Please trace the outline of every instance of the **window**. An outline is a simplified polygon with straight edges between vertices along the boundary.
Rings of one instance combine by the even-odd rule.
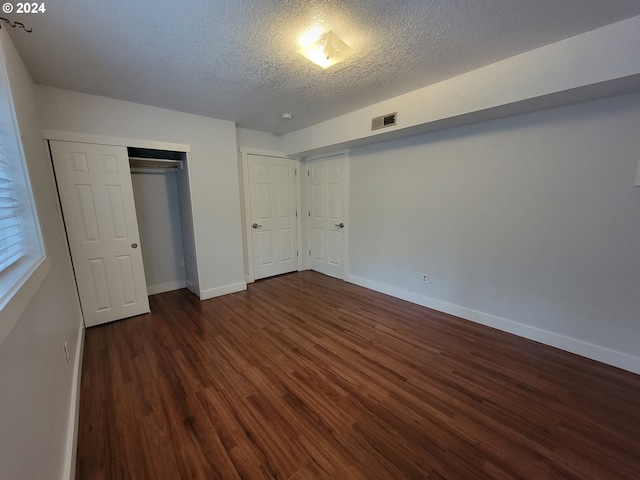
[[[4,271],[23,256],[25,250],[23,238],[20,231],[20,223],[17,208],[17,198],[16,189],[13,185],[12,176],[10,173],[10,167],[6,153],[6,148],[0,138],[0,272]]]
[[[8,77],[3,43],[4,37],[0,36],[0,344],[4,341],[22,313],[44,278],[49,268],[49,264],[46,258],[33,198],[20,134],[15,113],[13,99]]]

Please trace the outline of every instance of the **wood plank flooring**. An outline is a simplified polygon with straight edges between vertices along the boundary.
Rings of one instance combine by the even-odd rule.
[[[255,282],[247,291],[202,302],[185,290],[151,296],[152,313],[87,330],[82,378],[77,475],[79,480],[110,479],[348,479],[640,479],[640,376],[639,376],[308,271]]]

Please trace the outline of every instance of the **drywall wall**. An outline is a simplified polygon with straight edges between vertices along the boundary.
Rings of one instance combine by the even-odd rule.
[[[237,128],[237,140],[239,148],[247,148],[280,152],[284,152],[284,136],[249,129]]]
[[[38,118],[34,85],[5,30],[1,30],[0,36],[7,58],[7,67],[21,134],[25,139],[23,143],[42,232],[51,268],[39,289],[7,338],[0,347],[0,478],[15,480],[43,480],[69,478],[71,466],[70,459],[73,421],[75,417],[75,388],[79,371],[82,319],[51,166]],[[69,345],[71,364],[67,364],[63,347],[65,340]]]
[[[186,281],[184,252],[176,170],[132,172],[132,180],[136,211],[140,236],[145,275],[148,292],[151,295],[186,287]]]
[[[243,264],[236,134],[235,124],[231,122],[178,112],[122,101],[43,86],[37,86],[37,92],[43,128],[53,130],[187,144],[192,148],[188,155],[190,189],[198,264],[199,287],[201,299],[245,289]]]
[[[458,126],[622,93],[640,90],[640,56],[636,54],[640,48],[640,15],[527,52],[432,85],[392,98],[324,122],[285,135],[284,140],[286,154],[308,156]],[[371,132],[371,118],[394,112],[398,113],[397,126]]]
[[[351,199],[358,207],[350,212],[350,281],[583,354],[640,373],[640,248],[640,189],[633,186],[640,152],[640,94],[632,94],[489,122],[351,150]],[[428,284],[421,284],[421,273],[428,273]]]

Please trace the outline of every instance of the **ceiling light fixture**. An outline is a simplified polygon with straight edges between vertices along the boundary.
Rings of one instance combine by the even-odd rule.
[[[285,112],[286,113],[282,113],[281,118],[289,120],[293,118],[293,115],[291,113]]]
[[[349,57],[353,53],[350,47],[343,42],[338,36],[330,31],[320,37],[314,42],[300,50],[299,53],[311,61],[324,69],[344,60]]]

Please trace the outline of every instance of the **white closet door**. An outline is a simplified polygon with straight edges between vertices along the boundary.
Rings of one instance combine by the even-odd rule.
[[[51,149],[58,187],[86,327],[150,312],[149,306],[128,158],[127,149],[122,147],[55,141],[51,141]]]

